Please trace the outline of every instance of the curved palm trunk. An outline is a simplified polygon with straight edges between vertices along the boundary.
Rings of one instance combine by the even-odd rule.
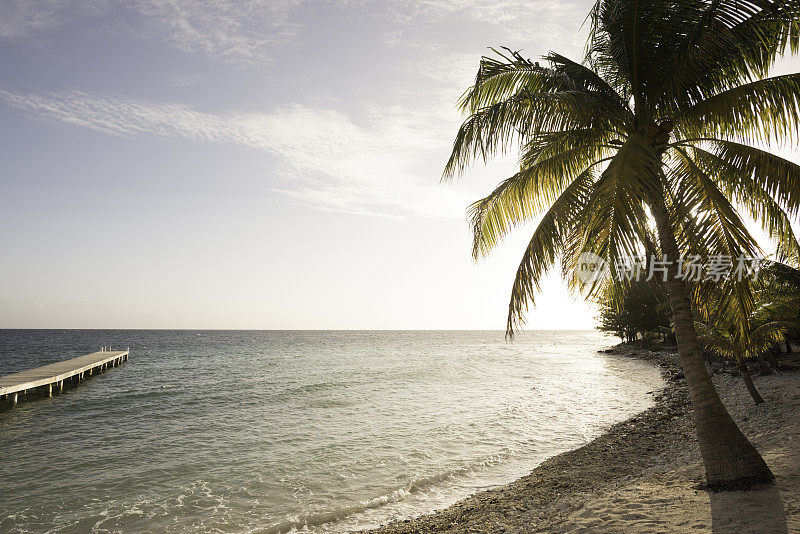
[[[747,389],[753,400],[756,405],[760,404],[764,402],[763,398],[760,395],[754,384],[753,380],[746,363],[742,363],[737,367],[740,372]]]
[[[695,424],[702,457],[705,465],[707,484],[711,487],[731,487],[756,483],[770,483],[774,481],[774,476],[759,453],[740,430],[721,401],[705,365],[695,329],[689,292],[682,279],[677,278],[678,265],[674,263],[669,267],[668,284],[669,302],[673,317],[675,334],[680,360],[686,379],[694,410]],[[680,257],[678,247],[664,207],[656,205],[654,209],[661,248],[666,260],[674,262]]]

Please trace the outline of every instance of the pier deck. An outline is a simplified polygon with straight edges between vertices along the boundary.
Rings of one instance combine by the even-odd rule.
[[[85,377],[87,372],[90,376],[105,369],[117,366],[128,360],[130,350],[101,350],[101,351],[9,375],[0,378],[0,397],[5,397],[10,403],[15,404],[18,399],[18,395],[39,387],[46,387],[51,397],[55,386],[61,392],[64,387],[64,380],[71,379],[76,383]]]

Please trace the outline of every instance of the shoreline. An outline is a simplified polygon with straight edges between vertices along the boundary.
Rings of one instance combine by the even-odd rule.
[[[610,428],[588,444],[547,459],[528,474],[509,484],[477,493],[446,508],[411,519],[394,521],[363,532],[386,534],[445,532],[670,532],[800,532],[800,452],[791,450],[800,439],[800,375],[789,370],[757,378],[757,386],[767,402],[755,407],[741,382],[716,363],[709,366],[718,390],[733,417],[766,458],[776,475],[776,486],[760,486],[751,490],[713,493],[697,489],[704,480],[686,384],[674,351],[651,352],[637,347],[620,345],[603,352],[650,361],[660,367],[666,385],[654,395],[654,406]]]

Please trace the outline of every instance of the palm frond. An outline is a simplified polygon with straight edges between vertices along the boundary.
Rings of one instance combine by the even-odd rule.
[[[513,227],[532,218],[554,202],[572,180],[579,179],[592,167],[603,161],[604,147],[595,130],[588,129],[570,132],[561,132],[539,136],[523,157],[522,170],[504,181],[488,196],[472,204],[467,211],[473,233],[473,257],[477,258],[490,252]]]
[[[695,218],[705,235],[697,235],[699,239],[709,240],[709,250],[724,253],[734,258],[745,255],[754,257],[759,250],[758,244],[749,233],[738,214],[728,199],[715,182],[682,148],[674,148],[681,158],[681,163],[674,168],[672,175],[672,188],[681,192],[683,202],[695,214]]]
[[[474,84],[462,96],[458,105],[459,109],[465,112],[475,113],[482,108],[493,105],[508,99],[518,94],[522,91],[533,93],[548,89],[548,81],[552,79],[545,68],[513,51],[506,49],[507,53],[500,52],[492,49],[498,57],[482,56]]]
[[[707,151],[694,145],[692,149],[695,159],[716,182],[727,197],[748,211],[753,220],[757,222],[777,244],[776,252],[779,259],[790,259],[796,262],[800,261],[800,245],[795,234],[790,217],[783,206],[796,206],[796,196],[800,190],[794,191],[786,183],[800,178],[800,166],[754,148],[724,141],[716,141],[717,146],[723,145],[724,153]],[[735,148],[737,155],[732,157],[726,153]],[[790,177],[784,180],[779,179],[788,173]],[[775,197],[780,198],[783,203],[776,202]],[[793,178],[792,173],[798,173]],[[796,207],[792,211],[796,214]]]
[[[486,159],[511,147],[517,142],[524,143],[539,134],[590,128],[603,132],[623,136],[633,117],[625,101],[598,76],[592,77],[587,70],[559,55],[552,55],[544,59],[553,65],[549,68],[541,67],[514,52],[509,55],[500,55],[501,59],[483,58],[474,86],[462,97],[461,108],[470,114],[458,130],[450,157],[445,167],[443,179],[449,179],[461,173],[476,158]]]
[[[580,222],[580,214],[585,212],[584,208],[590,196],[593,182],[596,178],[594,171],[589,169],[572,182],[554,202],[538,224],[520,262],[512,287],[507,320],[507,335],[513,338],[516,330],[525,323],[524,315],[530,305],[534,304],[535,293],[539,291],[541,279],[553,265],[558,255],[563,249],[565,241]]]
[[[792,139],[796,136],[800,119],[800,73],[786,75],[763,79],[741,85],[706,98],[678,114],[675,118],[675,127],[686,138],[698,138],[707,137],[718,138],[741,137],[750,141],[765,142],[787,138]]]
[[[635,134],[628,137],[610,161],[594,188],[584,217],[585,223],[575,234],[568,249],[571,253],[565,257],[564,272],[573,272],[580,254],[588,250],[603,258],[613,266],[619,258],[634,256],[640,252],[643,244],[648,241],[647,214],[644,208],[644,200],[653,196],[659,189],[659,183],[654,166],[657,158],[648,142],[641,135]]]
[[[632,120],[632,113],[628,109],[628,101],[614,89],[601,75],[584,65],[573,61],[555,52],[551,52],[543,58],[551,64],[554,72],[562,75],[576,85],[588,91],[604,94],[610,99],[618,102],[621,108],[627,111]]]
[[[701,245],[706,254],[722,255],[730,259],[732,264],[740,258],[754,258],[760,250],[757,243],[749,233],[735,209],[710,176],[682,148],[676,148],[675,152],[679,155],[680,163],[673,172],[673,188],[681,190],[684,198],[693,203],[692,209],[698,222],[699,233],[690,237]],[[726,293],[732,297],[727,300],[727,305],[736,309],[731,314],[741,319],[749,317],[755,306],[755,302],[751,282],[747,277],[732,277],[724,281],[717,281],[717,285],[726,285]],[[738,326],[742,336],[748,327],[741,321]]]
[[[517,141],[524,142],[543,133],[585,129],[592,128],[610,135],[619,131],[622,121],[619,106],[610,103],[608,98],[598,94],[579,91],[562,91],[544,93],[516,95],[508,100],[482,109],[471,115],[462,125],[457,134],[450,157],[445,167],[442,179],[449,179],[463,172],[473,159],[478,158],[485,160],[499,152],[502,153]]]
[[[731,185],[742,187],[746,183],[761,189],[772,198],[792,216],[796,216],[800,210],[800,166],[794,163],[769,152],[747,145],[727,140],[715,139],[707,141],[712,147],[714,155],[726,164],[728,171],[736,170],[736,176],[742,176],[746,181],[739,180]],[[735,178],[729,173],[725,177],[729,179]],[[699,143],[692,143],[696,148]]]
[[[671,74],[666,87],[666,94],[678,108],[682,109],[712,95],[731,88],[743,81],[766,77],[777,55],[784,52],[788,46],[795,52],[798,45],[798,27],[797,20],[800,3],[796,1],[752,0],[745,2],[738,0],[717,0],[708,2],[695,2],[699,17],[676,48],[671,63]]]

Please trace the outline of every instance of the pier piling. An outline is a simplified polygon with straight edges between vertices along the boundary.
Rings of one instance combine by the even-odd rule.
[[[96,369],[98,372],[115,367],[128,360],[129,356],[129,350],[121,351],[114,351],[109,348],[103,347],[101,351],[10,375],[0,378],[0,399],[5,399],[9,404],[14,405],[19,401],[19,393],[25,395],[28,389],[47,387],[48,397],[52,397],[54,385],[58,388],[58,393],[62,393],[64,389],[64,380],[72,378],[75,384],[79,384],[87,371],[91,377]]]

